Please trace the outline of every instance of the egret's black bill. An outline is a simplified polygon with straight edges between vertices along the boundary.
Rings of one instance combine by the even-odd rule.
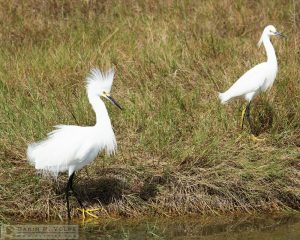
[[[118,103],[112,96],[107,96],[108,99],[116,106],[120,109],[123,110],[123,109]]]
[[[275,32],[275,35],[286,38],[286,37],[283,33],[279,32]]]

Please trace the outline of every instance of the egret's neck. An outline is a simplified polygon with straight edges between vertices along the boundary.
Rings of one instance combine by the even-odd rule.
[[[263,43],[266,51],[267,57],[267,62],[270,63],[275,64],[277,67],[277,60],[274,48],[270,40],[269,36],[265,35],[264,37],[263,35]]]
[[[91,104],[94,111],[95,111],[96,117],[96,125],[94,126],[101,127],[106,127],[104,128],[110,127],[111,129],[111,122],[109,117],[108,112],[104,103],[98,96],[94,95],[90,95],[88,96],[89,100],[90,104]]]

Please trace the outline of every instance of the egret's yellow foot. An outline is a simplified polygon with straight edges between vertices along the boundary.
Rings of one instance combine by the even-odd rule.
[[[251,133],[250,138],[251,140],[259,142],[265,141],[265,139],[263,138],[259,138],[252,134]]]
[[[82,214],[82,218],[84,219],[87,217],[85,216],[90,216],[94,218],[98,218],[99,217],[95,215],[91,212],[93,212],[101,210],[101,208],[91,209],[78,208],[77,210],[81,212]]]
[[[242,111],[241,119],[240,124],[241,129],[243,129],[244,122],[246,110],[248,108],[245,106]]]

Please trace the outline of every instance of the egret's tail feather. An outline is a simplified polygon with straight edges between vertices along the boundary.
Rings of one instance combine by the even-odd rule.
[[[222,104],[224,104],[229,100],[226,94],[224,93],[220,93],[219,91],[218,96]]]
[[[30,164],[34,166],[38,172],[45,176],[51,176],[55,178],[57,177],[60,169],[59,170],[59,166],[48,166],[47,163],[48,162],[47,160],[43,158],[43,152],[40,146],[43,142],[39,142],[37,143],[33,143],[28,146],[27,151],[27,158]]]
[[[27,158],[30,164],[34,166],[35,166],[35,159],[33,153],[34,145],[36,144],[32,143],[34,144],[30,144],[27,149]]]

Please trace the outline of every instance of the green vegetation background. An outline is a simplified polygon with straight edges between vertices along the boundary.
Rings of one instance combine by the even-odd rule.
[[[299,1],[276,0],[272,1],[196,0],[91,1],[68,0],[60,1],[14,0],[0,2],[0,216],[3,222],[10,219],[65,218],[66,214],[63,189],[66,179],[64,175],[55,182],[39,177],[26,160],[26,148],[29,143],[42,139],[58,124],[91,125],[95,123],[95,117],[86,96],[84,79],[92,67],[99,66],[102,70],[115,65],[116,73],[112,94],[126,110],[121,111],[107,103],[119,146],[117,155],[112,157],[101,156],[78,175],[77,186],[89,207],[103,205],[104,209],[97,214],[134,216],[147,214],[174,215],[190,213],[255,212],[259,211],[296,210],[300,208],[300,129],[300,77],[299,70],[300,60]],[[287,39],[272,39],[278,57],[279,69],[277,78],[271,91],[256,98],[252,110],[256,133],[266,141],[254,142],[249,139],[247,127],[243,133],[239,128],[240,114],[244,101],[237,99],[224,106],[217,100],[217,92],[225,90],[249,68],[266,59],[264,49],[256,46],[263,28],[270,23],[287,35]]]

